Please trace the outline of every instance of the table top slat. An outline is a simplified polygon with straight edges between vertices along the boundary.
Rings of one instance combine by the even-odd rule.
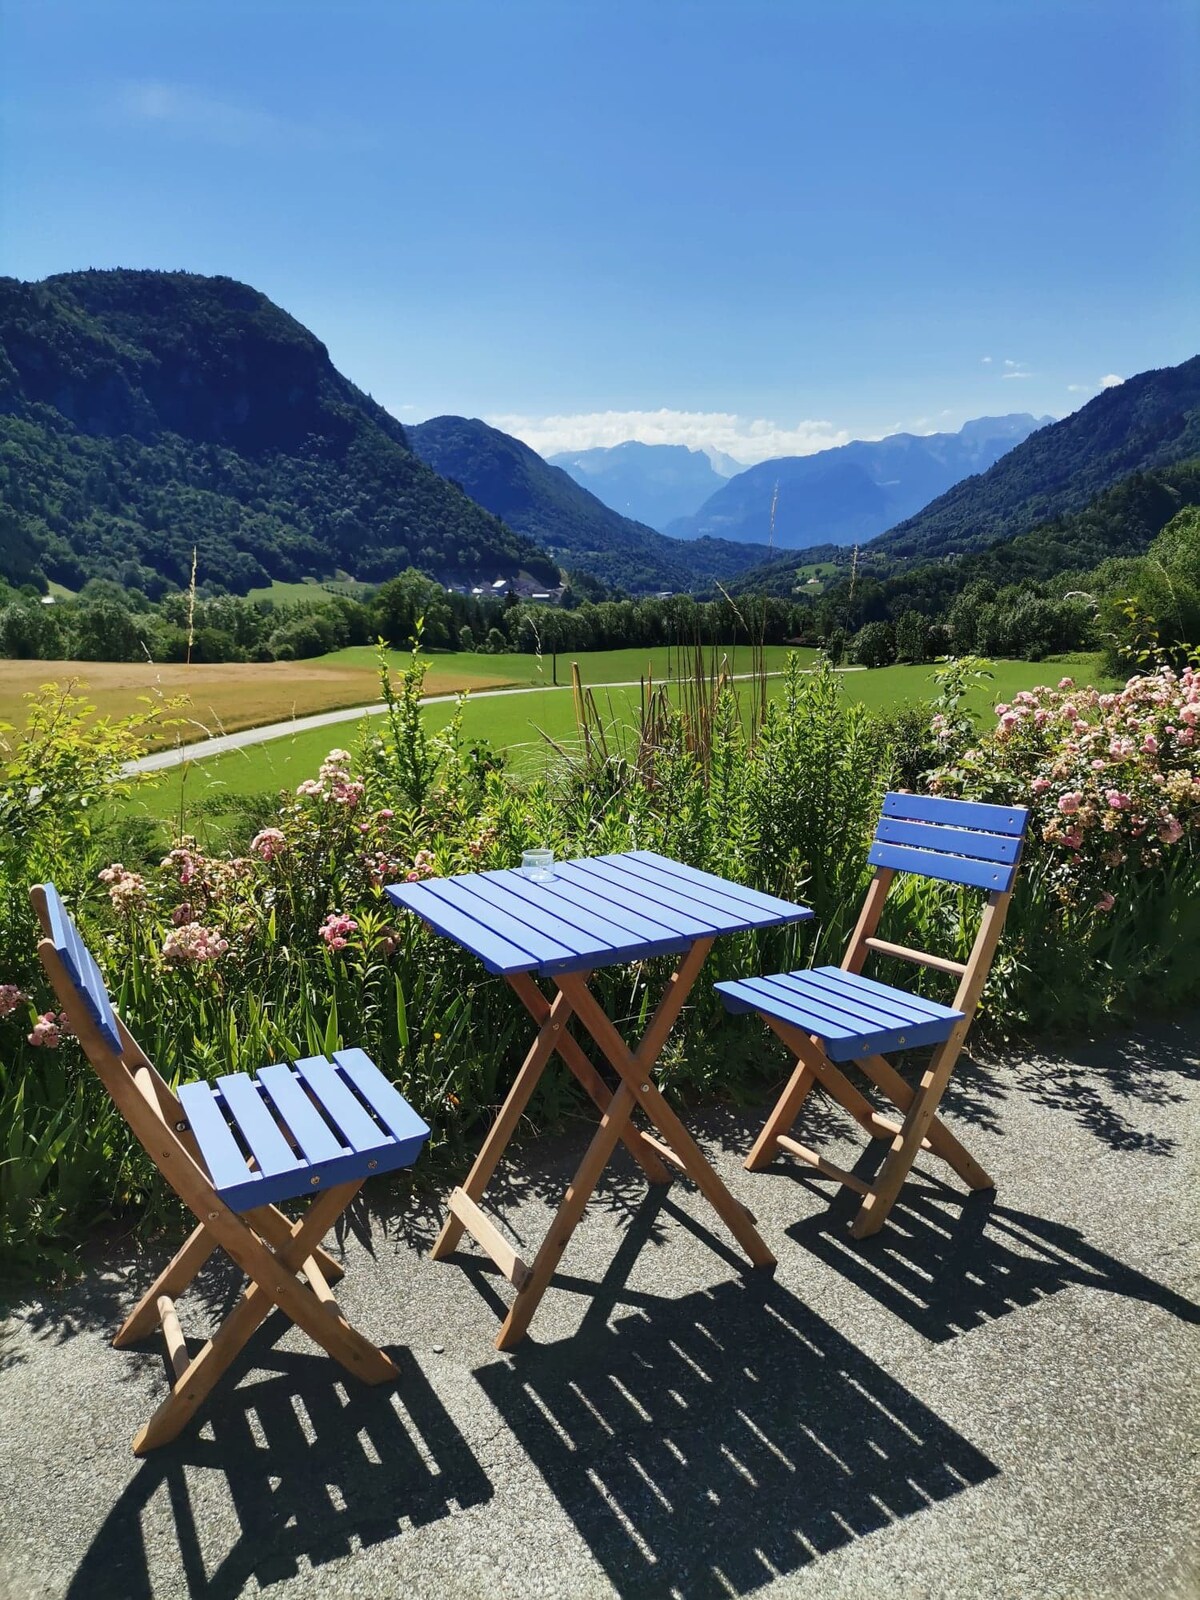
[[[675,861],[650,851],[629,852],[629,860],[652,868],[655,874],[669,880],[677,879],[726,899],[730,899],[784,922],[805,919],[797,916],[798,911],[812,917],[812,912],[793,903]]]
[[[503,939],[535,956],[540,964],[571,962],[581,953],[574,942],[559,936],[559,931],[551,927],[549,918],[536,918],[530,915],[522,916],[520,903],[510,906],[482,874],[426,880],[424,888]]]
[[[492,933],[489,929],[429,892],[424,883],[406,884],[387,886],[386,892],[394,904],[412,910],[438,932],[455,940],[480,958],[489,971],[502,974],[536,970],[541,964],[535,956]]]
[[[807,919],[810,910],[677,863],[652,852],[641,850],[556,863],[550,879],[534,879],[514,868],[388,886],[386,891],[393,904],[411,910],[436,930],[476,954],[490,971],[503,974],[537,971],[546,976],[571,970],[587,970],[685,950],[698,939]]]
[[[554,938],[573,947],[576,967],[593,963],[598,949],[610,952],[603,956],[603,964],[681,948],[680,936],[659,928],[647,933],[646,923],[635,929],[628,914],[613,904],[598,913],[580,904],[577,890],[570,880],[555,878],[547,882],[533,881],[512,870],[483,874],[478,881],[481,892],[490,893],[496,905],[553,933]]]

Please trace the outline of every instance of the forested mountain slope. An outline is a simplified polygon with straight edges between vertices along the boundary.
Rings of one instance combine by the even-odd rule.
[[[1163,468],[1200,455],[1200,355],[1175,367],[1147,371],[1101,393],[1077,412],[1027,438],[980,475],[958,483],[915,515],[887,531],[871,548],[893,557],[926,558],[973,550],[1026,533],[1041,523],[1082,509],[1101,492],[1133,474]]]
[[[638,593],[664,589],[688,590],[714,579],[725,579],[767,557],[768,547],[710,540],[684,542],[666,537],[653,528],[620,515],[579,484],[565,470],[552,465],[519,440],[477,420],[444,415],[406,429],[413,448],[436,472],[458,484],[475,500],[503,519],[509,526],[545,547],[565,569],[584,569],[610,584]]]
[[[436,576],[514,575],[522,568],[546,582],[557,577],[557,565],[529,538],[514,532],[426,466],[410,448],[401,424],[336,371],[319,339],[256,290],[227,278],[118,269],[67,274],[32,283],[0,278],[0,573],[21,580],[38,571],[73,588],[94,575],[117,577],[151,591],[189,579],[193,545],[198,549],[198,577],[240,592],[271,577],[329,576],[339,568],[361,579],[384,579],[411,563]]]

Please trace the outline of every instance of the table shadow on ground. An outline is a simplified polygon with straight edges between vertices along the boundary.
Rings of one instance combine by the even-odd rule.
[[[622,1596],[679,1596],[691,1600],[744,1595],[854,1540],[989,1480],[999,1471],[990,1459],[764,1272],[673,1300],[629,1290],[624,1285],[657,1210],[653,1200],[627,1236],[575,1335],[547,1346],[527,1340],[510,1359],[477,1369],[476,1378]],[[639,1309],[611,1322],[614,1305],[633,1302]]]
[[[147,1457],[96,1535],[67,1589],[68,1600],[146,1600],[163,1593],[229,1600],[391,1538],[492,1498],[491,1483],[408,1349],[387,1347],[401,1374],[394,1384],[368,1387],[342,1372],[324,1353],[295,1353],[271,1347],[288,1325],[276,1312],[182,1438]],[[151,1519],[149,1502],[165,1488],[177,1535],[178,1571],[164,1575],[160,1555],[148,1559],[143,1528]]]
[[[921,1170],[913,1172],[878,1235],[859,1241],[848,1230],[862,1198],[845,1188],[833,1195],[827,1208],[792,1225],[787,1231],[792,1239],[930,1341],[944,1342],[1075,1285],[1092,1288],[1152,1304],[1187,1322],[1200,1322],[1200,1305],[1088,1243],[1084,1234],[1075,1227],[998,1204],[994,1189],[963,1194]],[[857,1174],[869,1180],[887,1148],[879,1140],[854,1167]],[[828,1195],[829,1184],[781,1166],[778,1175]]]

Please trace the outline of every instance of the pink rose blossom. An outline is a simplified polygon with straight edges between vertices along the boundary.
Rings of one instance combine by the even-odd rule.
[[[1116,902],[1114,897],[1110,892],[1105,892],[1096,903],[1095,908],[1096,912],[1100,914],[1108,914],[1114,907]]]
[[[1062,794],[1058,801],[1058,809],[1065,814],[1072,814],[1078,811],[1083,797],[1081,791],[1067,791]]]
[[[1178,819],[1173,816],[1169,815],[1162,822],[1158,831],[1159,840],[1164,844],[1175,844],[1183,835],[1184,829]]]
[[[1131,803],[1130,796],[1117,789],[1108,789],[1105,796],[1107,805],[1113,810],[1127,810]]]
[[[1143,751],[1148,754],[1157,754],[1159,749],[1159,745],[1156,737],[1152,734],[1147,734],[1143,740],[1142,745]]]
[[[1034,794],[1040,794],[1048,790],[1051,786],[1050,780],[1043,776],[1038,776],[1031,781],[1031,788]]]

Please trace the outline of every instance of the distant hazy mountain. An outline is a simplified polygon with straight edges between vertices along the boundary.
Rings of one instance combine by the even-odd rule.
[[[765,543],[771,534],[771,504],[777,493],[773,544],[777,547],[800,548],[826,543],[843,545],[867,541],[909,516],[968,475],[986,470],[999,458],[1053,418],[1018,414],[970,421],[958,432],[920,436],[900,433],[877,441],[858,441],[807,456],[778,458],[750,467],[719,488],[694,515],[669,523],[667,531],[676,538],[712,537]]]
[[[670,521],[692,515],[743,466],[719,451],[692,450],[682,445],[649,445],[633,440],[614,446],[555,454],[546,458],[614,510],[662,531]]]
[[[961,482],[887,533],[876,546],[890,555],[918,558],[981,548],[1025,533],[1044,521],[1080,510],[1098,494],[1135,472],[1157,470],[1200,455],[1200,355],[1174,367],[1146,371],[1102,392],[1076,412],[1024,441],[979,477]]]
[[[407,439],[420,459],[521,535],[548,550],[564,568],[586,570],[606,582],[637,593],[662,589],[685,590],[731,576],[769,555],[768,549],[721,541],[680,542],[616,512],[556,466],[549,464],[522,442],[476,419],[446,416],[406,427]]]

